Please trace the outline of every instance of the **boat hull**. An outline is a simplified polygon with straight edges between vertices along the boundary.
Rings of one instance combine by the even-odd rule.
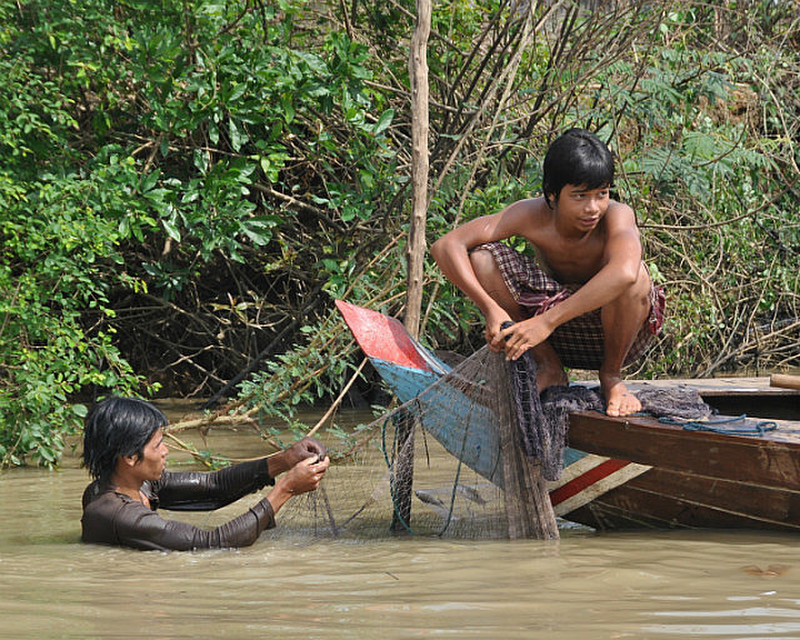
[[[570,416],[570,442],[576,447],[634,459],[640,464],[649,465],[649,469],[565,516],[569,519],[598,529],[665,528],[734,528],[796,531],[800,529],[800,453],[797,440],[797,423],[780,423],[780,428],[767,437],[732,435],[723,433],[688,431],[679,426],[639,418],[625,419],[580,413]]]

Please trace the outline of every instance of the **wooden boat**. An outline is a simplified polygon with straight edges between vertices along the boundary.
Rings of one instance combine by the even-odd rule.
[[[665,385],[694,384],[707,404],[720,407],[750,406],[749,415],[769,417],[770,406],[780,410],[783,419],[770,420],[770,430],[751,430],[758,420],[746,420],[747,428],[690,428],[644,416],[612,417],[596,411],[574,412],[569,417],[569,442],[560,479],[549,485],[550,498],[557,516],[601,530],[641,528],[708,528],[800,531],[800,391],[769,386],[765,379],[744,378],[713,381],[668,381]],[[339,300],[336,304],[361,348],[382,377],[402,402],[416,397],[451,370],[442,360],[409,336],[398,320]],[[460,408],[428,412],[426,407],[424,427],[449,451],[486,478],[501,486],[494,443],[484,440],[492,434],[472,434],[468,443],[458,432]],[[655,385],[660,383],[628,382],[634,391],[642,384]]]

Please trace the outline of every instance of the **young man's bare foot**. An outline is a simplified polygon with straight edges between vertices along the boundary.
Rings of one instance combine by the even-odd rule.
[[[626,416],[641,411],[642,407],[640,400],[633,393],[629,391],[625,384],[619,376],[611,376],[600,373],[601,388],[607,403],[606,413],[611,416]]]

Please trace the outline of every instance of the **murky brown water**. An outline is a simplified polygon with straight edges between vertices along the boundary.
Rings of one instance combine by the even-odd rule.
[[[800,638],[800,537],[747,533],[652,532],[601,536],[584,530],[565,530],[559,543],[532,541],[463,541],[410,537],[352,540],[331,539],[317,540],[281,535],[280,525],[248,550],[186,553],[148,553],[80,544],[80,496],[89,478],[70,457],[58,473],[23,468],[0,475],[0,637],[26,639],[71,638],[402,638],[435,637],[503,639],[646,638]],[[231,455],[251,450],[251,435],[226,433],[216,436],[214,447]]]

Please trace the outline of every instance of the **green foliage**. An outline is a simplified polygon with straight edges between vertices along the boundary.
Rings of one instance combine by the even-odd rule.
[[[330,310],[331,298],[340,297],[402,315],[410,167],[408,46],[414,4],[351,4],[298,2],[49,0],[0,4],[0,73],[5,89],[0,96],[0,460],[3,466],[34,462],[54,466],[65,437],[78,431],[84,405],[70,403],[95,393],[145,393],[183,376],[194,391],[205,394],[246,367],[291,319],[304,328],[275,347],[263,370],[244,383],[247,402],[295,424],[295,407],[333,397],[354,366],[354,347]],[[670,292],[670,321],[645,374],[701,373],[763,360],[779,366],[796,362],[795,335],[779,329],[798,317],[797,139],[798,84],[796,7],[790,1],[737,3],[608,3],[587,12],[579,2],[529,4],[530,14],[503,2],[446,1],[435,6],[428,58],[431,77],[431,186],[428,231],[430,241],[460,223],[539,192],[541,156],[554,136],[571,125],[591,128],[609,141],[619,157],[618,196],[634,207],[643,226],[647,257]],[[428,263],[424,306],[425,336],[433,345],[469,352],[482,343],[478,311]]]
[[[0,73],[7,89],[0,98],[0,236],[3,248],[0,277],[4,321],[0,325],[0,368],[2,378],[0,461],[5,465],[33,460],[52,466],[65,436],[78,428],[80,415],[69,408],[70,399],[89,389],[131,393],[143,383],[115,347],[120,296],[160,295],[166,303],[188,291],[219,256],[244,264],[246,253],[272,244],[279,229],[288,249],[305,234],[291,230],[300,222],[276,208],[273,194],[291,198],[316,192],[311,198],[344,224],[369,219],[393,174],[391,166],[379,166],[391,153],[385,135],[395,115],[365,86],[367,49],[335,31],[307,38],[292,27],[302,16],[302,3],[245,6],[208,1],[150,3],[136,1],[72,0],[3,7]],[[310,160],[318,164],[319,173],[309,172]]]
[[[721,366],[738,367],[752,353],[755,325],[798,316],[796,298],[783,294],[797,288],[797,276],[786,279],[787,271],[797,275],[796,222],[783,219],[781,208],[765,206],[765,195],[783,190],[781,176],[791,159],[769,130],[763,130],[756,114],[765,109],[755,88],[765,80],[756,73],[763,51],[759,49],[747,56],[702,48],[700,42],[672,37],[687,15],[671,14],[660,30],[666,41],[648,60],[637,83],[632,87],[629,79],[633,69],[629,62],[612,65],[603,77],[603,94],[599,101],[612,100],[618,112],[614,119],[633,145],[622,161],[624,179],[618,185],[624,198],[645,216],[647,225],[657,229],[665,225],[671,231],[646,238],[651,259],[660,261],[661,272],[674,274],[667,285],[671,292],[667,344],[670,349],[653,358],[651,374],[692,372],[707,373]]]
[[[112,342],[114,310],[108,307],[107,292],[113,285],[137,286],[124,272],[112,277],[108,267],[120,264],[117,224],[102,215],[102,208],[93,179],[82,180],[79,176],[42,174],[45,182],[27,182],[23,196],[20,184],[6,184],[0,196],[0,238],[3,248],[0,278],[0,370],[4,375],[0,396],[0,459],[3,465],[22,463],[28,458],[50,467],[58,461],[64,436],[75,432],[85,412],[83,405],[70,405],[71,398],[85,388],[102,388],[130,392],[139,382]]]

